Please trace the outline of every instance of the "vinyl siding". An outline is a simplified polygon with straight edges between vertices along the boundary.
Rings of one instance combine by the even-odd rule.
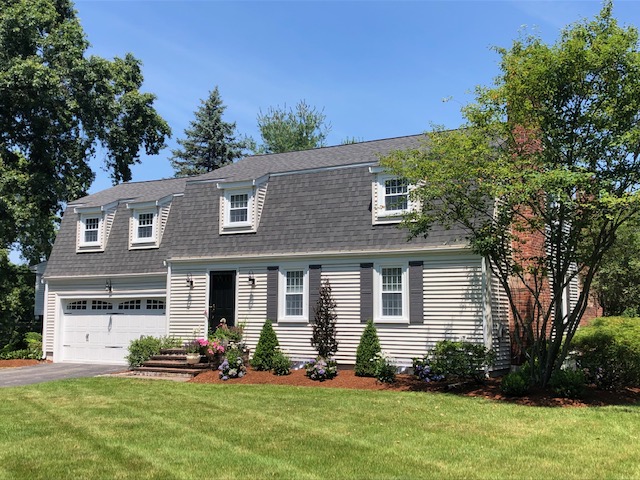
[[[186,339],[205,335],[207,326],[207,315],[208,277],[206,268],[180,265],[172,268],[170,291],[171,297],[169,304],[169,335]],[[189,274],[193,281],[193,289],[186,284]]]

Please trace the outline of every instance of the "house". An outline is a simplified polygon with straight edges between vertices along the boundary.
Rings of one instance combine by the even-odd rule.
[[[247,345],[253,350],[265,319],[272,319],[282,348],[294,359],[308,359],[315,355],[310,343],[314,308],[321,282],[329,280],[337,307],[339,348],[335,359],[342,364],[354,364],[357,345],[367,320],[375,321],[383,349],[401,365],[410,365],[413,357],[424,355],[440,339],[463,339],[481,343],[498,351],[497,370],[510,367],[507,301],[483,258],[472,254],[461,230],[436,228],[425,238],[407,239],[407,231],[397,227],[403,212],[413,208],[406,181],[388,175],[377,165],[380,154],[420,146],[422,136],[410,136],[296,152],[248,157],[226,167],[195,177],[122,184],[68,203],[45,273],[44,348],[46,356],[56,362],[125,363],[128,342],[143,335],[171,335],[186,339],[206,334],[224,318],[229,325],[244,323]]]

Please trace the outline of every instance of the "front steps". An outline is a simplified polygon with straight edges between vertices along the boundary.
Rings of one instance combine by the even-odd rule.
[[[184,349],[165,349],[158,355],[153,356],[141,366],[132,369],[137,375],[160,376],[184,376],[193,377],[213,367],[208,363],[188,364],[186,361],[186,355]]]

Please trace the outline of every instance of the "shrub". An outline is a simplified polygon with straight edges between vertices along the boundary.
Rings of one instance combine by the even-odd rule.
[[[434,372],[431,366],[428,356],[420,358],[414,358],[412,359],[414,375],[419,379],[426,382],[439,381],[444,379],[444,375],[438,372]]]
[[[129,353],[126,358],[130,367],[138,367],[151,358],[151,356],[159,354],[162,349],[179,347],[183,345],[180,339],[173,337],[163,337],[141,336],[140,338],[132,341],[128,347]]]
[[[516,372],[510,372],[502,378],[500,385],[501,392],[508,396],[520,397],[528,393],[529,389],[529,375],[521,369]]]
[[[318,356],[315,360],[312,360],[305,364],[306,376],[313,380],[322,381],[332,379],[338,375],[338,371],[336,362],[330,359],[326,359]]]
[[[323,358],[328,358],[337,352],[338,344],[336,337],[336,326],[337,314],[335,313],[336,303],[333,299],[329,281],[325,280],[320,289],[318,299],[315,307],[315,311],[312,337],[311,344],[317,351],[319,356]]]
[[[274,375],[281,376],[289,375],[291,372],[291,364],[290,360],[288,356],[278,349],[274,354],[272,358],[272,370]]]
[[[549,381],[549,386],[556,396],[569,398],[579,398],[583,396],[585,392],[586,380],[584,373],[580,370],[565,369],[561,369],[553,372]]]
[[[279,345],[276,333],[273,328],[271,320],[266,320],[261,331],[259,339],[252,359],[251,360],[251,365],[255,370],[262,371],[267,371],[273,369],[273,358]]]
[[[42,334],[37,332],[27,332],[24,337],[24,341],[26,342],[28,350],[42,354]]]
[[[374,365],[374,375],[377,380],[382,383],[394,383],[396,379],[396,367],[388,356],[383,352],[378,352],[375,357],[369,361]]]
[[[223,380],[227,380],[231,378],[242,378],[246,373],[246,368],[242,359],[242,352],[240,348],[236,347],[232,347],[227,349],[224,360],[218,368],[219,372],[219,377]]]
[[[0,360],[26,359],[42,359],[42,352],[26,349],[20,349],[18,350],[6,351],[0,352]]]
[[[485,368],[493,365],[495,358],[495,354],[493,351],[486,349],[483,345],[465,341],[454,342],[446,340],[438,342],[429,355],[431,369],[434,373],[443,375],[447,377],[456,377],[462,379],[472,379],[478,381],[483,380],[485,375]]]
[[[577,366],[584,371],[588,382],[595,384],[597,388],[608,390],[640,386],[640,319],[611,317],[596,319],[589,325],[579,329],[574,338],[572,344]]]
[[[358,345],[356,354],[355,373],[356,376],[372,377],[376,376],[375,371],[375,362],[371,362],[381,350],[376,328],[372,320],[369,320],[361,336],[359,345]]]

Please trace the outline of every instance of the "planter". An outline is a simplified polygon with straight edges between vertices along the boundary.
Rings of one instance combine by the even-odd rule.
[[[190,353],[186,354],[186,360],[187,364],[195,364],[199,363],[201,358],[200,355],[201,354],[193,354]]]

